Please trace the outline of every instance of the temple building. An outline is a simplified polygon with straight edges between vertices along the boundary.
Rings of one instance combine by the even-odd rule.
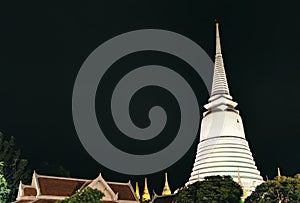
[[[89,187],[96,189],[102,192],[104,196],[101,200],[102,203],[139,203],[141,199],[141,201],[148,201],[152,203],[170,203],[175,201],[175,195],[171,191],[169,186],[167,177],[167,173],[165,173],[165,183],[161,195],[157,195],[154,191],[151,199],[148,187],[147,178],[145,178],[144,189],[141,197],[140,194],[138,183],[136,183],[136,190],[135,192],[130,182],[125,183],[117,182],[109,182],[104,180],[101,174],[96,178],[92,180],[86,179],[82,179],[63,177],[50,176],[38,174],[34,172],[32,177],[32,181],[30,185],[26,185],[21,182],[20,181],[18,193],[15,203],[54,203],[58,200],[61,200],[71,196],[77,191]]]
[[[130,181],[126,183],[114,182],[108,182],[104,180],[100,173],[96,179],[91,180],[85,179],[81,179],[51,176],[41,175],[34,172],[32,177],[32,181],[31,185],[26,185],[21,182],[20,181],[17,199],[14,203],[53,203],[71,196],[77,191],[85,188],[90,187],[94,189],[97,189],[103,193],[104,193],[104,197],[101,200],[102,203],[139,203],[139,200],[135,193]]]
[[[204,106],[207,111],[203,114],[201,126],[200,138],[200,142],[198,145],[197,152],[191,175],[186,185],[192,184],[197,181],[202,180],[207,176],[220,175],[230,175],[235,181],[240,183],[248,196],[255,188],[255,187],[263,182],[263,180],[256,166],[247,141],[245,135],[242,120],[238,110],[236,109],[237,103],[233,99],[229,91],[222,55],[219,31],[219,24],[216,22],[216,50],[215,57],[213,81],[211,93],[208,103]]]
[[[229,175],[238,183],[243,187],[243,200],[253,192],[256,186],[262,183],[263,179],[260,174],[256,166],[247,141],[245,137],[244,129],[242,119],[239,112],[236,108],[237,104],[230,94],[225,71],[221,49],[219,30],[219,24],[216,22],[216,49],[213,80],[212,89],[208,103],[204,106],[207,111],[203,113],[200,135],[200,142],[198,145],[196,157],[189,180],[186,184],[187,186],[197,181],[205,180],[204,177],[218,175]],[[152,203],[175,203],[175,194],[172,193],[169,186],[167,173],[165,173],[165,184],[160,196],[155,193],[151,198],[148,187],[147,178],[145,178],[143,194],[140,193],[138,184],[137,182],[135,192],[130,182],[125,183],[105,181],[101,175],[92,180],[41,175],[34,172],[31,185],[25,185],[20,181],[18,195],[15,203],[53,203],[71,196],[77,191],[89,187],[100,190],[104,195],[100,202],[107,203],[139,203],[140,201],[148,201]],[[278,168],[278,176],[280,176],[280,171]]]

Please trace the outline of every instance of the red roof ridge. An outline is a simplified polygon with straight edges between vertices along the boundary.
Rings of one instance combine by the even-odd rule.
[[[19,186],[22,186],[20,187],[25,188],[26,186],[26,188],[30,187],[31,188],[36,188],[32,185],[23,184],[22,181],[20,181]]]
[[[82,181],[86,182],[87,181],[92,181],[89,179],[73,178],[69,177],[63,177],[55,176],[43,175],[35,173],[38,179],[39,178],[47,178],[51,179],[49,178],[54,179],[67,180]]]
[[[125,183],[119,182],[107,182],[107,183],[116,194],[118,194],[119,199],[126,200],[134,201],[138,201],[138,198],[137,198],[133,188],[130,182],[130,181]],[[124,189],[120,189],[123,187]],[[128,189],[125,190],[125,188],[126,188]]]
[[[128,185],[128,186],[132,184],[129,182],[117,182],[107,181],[107,184],[111,184],[122,185]]]
[[[22,187],[25,188],[36,188],[34,186],[30,185],[28,185],[22,184]]]
[[[89,186],[89,184],[90,184],[94,181],[92,180],[88,180],[90,181],[86,181],[81,187],[80,189],[79,187],[79,190],[83,190],[85,188]]]

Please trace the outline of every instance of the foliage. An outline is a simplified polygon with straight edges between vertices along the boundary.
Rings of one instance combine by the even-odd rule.
[[[0,162],[5,163],[3,167],[3,175],[6,179],[10,191],[7,202],[11,202],[15,201],[17,195],[19,182],[21,181],[26,184],[30,183],[31,177],[31,171],[28,166],[28,160],[21,158],[21,151],[16,146],[14,137],[12,136],[8,138],[6,137],[0,132]],[[37,172],[43,174],[59,176],[70,177],[70,172],[60,165],[56,164],[50,164],[46,162],[42,162],[38,168],[37,167]]]
[[[63,200],[57,201],[56,203],[92,203],[97,203],[101,202],[100,200],[104,195],[102,192],[96,189],[93,189],[89,187],[86,188],[82,190],[77,191],[75,194],[70,197]]]
[[[54,164],[50,163],[43,161],[36,170],[37,173],[40,174],[52,175],[55,176],[70,177],[70,172],[61,165],[59,164]]]
[[[10,188],[9,190],[8,185],[5,178],[3,174],[3,164],[4,166],[3,162],[0,162],[0,203],[3,203],[8,201],[9,194],[10,192]]]
[[[8,201],[9,202],[11,202],[15,200],[18,188],[19,181],[22,180],[26,183],[30,180],[30,172],[27,166],[28,163],[26,159],[19,158],[21,153],[20,151],[21,150],[16,147],[14,137],[11,136],[9,139],[5,139],[5,137],[0,131],[0,162],[1,160],[4,164],[5,163],[3,167],[3,174],[6,179],[8,186],[11,190],[9,194]]]
[[[300,202],[300,174],[297,174],[294,178],[290,177],[287,177],[283,176],[277,177],[273,180],[269,180],[256,187],[256,190],[247,198],[245,202],[248,203],[263,203],[280,202],[284,203],[288,202],[291,203],[295,203]]]
[[[231,176],[211,176],[209,177],[205,177],[204,181],[199,181],[187,187],[180,189],[176,195],[176,202],[179,203],[239,203],[242,195],[242,189],[240,185],[233,180]]]

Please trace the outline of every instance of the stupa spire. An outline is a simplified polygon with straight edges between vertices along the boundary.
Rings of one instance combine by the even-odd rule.
[[[151,199],[150,196],[147,184],[147,178],[145,178],[144,189],[142,197],[142,201],[146,201]]]
[[[250,148],[245,136],[243,124],[239,111],[234,108],[238,105],[230,96],[222,57],[221,48],[219,28],[219,24],[216,22],[216,51],[212,91],[208,103],[204,106],[207,110],[204,114],[201,122],[200,141],[198,146],[194,164],[191,175],[187,184],[192,184],[197,181],[202,181],[208,176],[220,175],[221,176],[227,175],[232,176],[233,180],[241,184],[243,188],[245,197],[249,195],[254,191],[256,186],[263,182],[261,175],[255,164]]]
[[[163,190],[162,195],[168,195],[172,194],[172,193],[169,186],[167,177],[167,173],[165,173],[165,184]]]
[[[216,20],[216,25],[215,23],[216,27],[216,54],[221,54],[221,48],[220,39],[219,28],[219,24]]]
[[[215,61],[214,68],[213,83],[212,87],[211,96],[212,97],[216,95],[230,95],[228,85],[225,71],[222,54],[221,50],[221,46],[219,30],[219,24],[220,23],[216,22],[216,46]]]

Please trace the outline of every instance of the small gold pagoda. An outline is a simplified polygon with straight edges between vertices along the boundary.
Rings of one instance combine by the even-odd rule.
[[[162,193],[162,195],[168,195],[172,194],[172,193],[169,186],[167,177],[167,173],[165,173],[165,183]]]
[[[140,195],[139,190],[138,182],[136,182],[136,189],[135,193],[138,199],[140,199]]]
[[[147,182],[147,178],[145,178],[145,182],[144,189],[142,197],[142,201],[146,201],[151,199],[150,196],[148,189]]]

